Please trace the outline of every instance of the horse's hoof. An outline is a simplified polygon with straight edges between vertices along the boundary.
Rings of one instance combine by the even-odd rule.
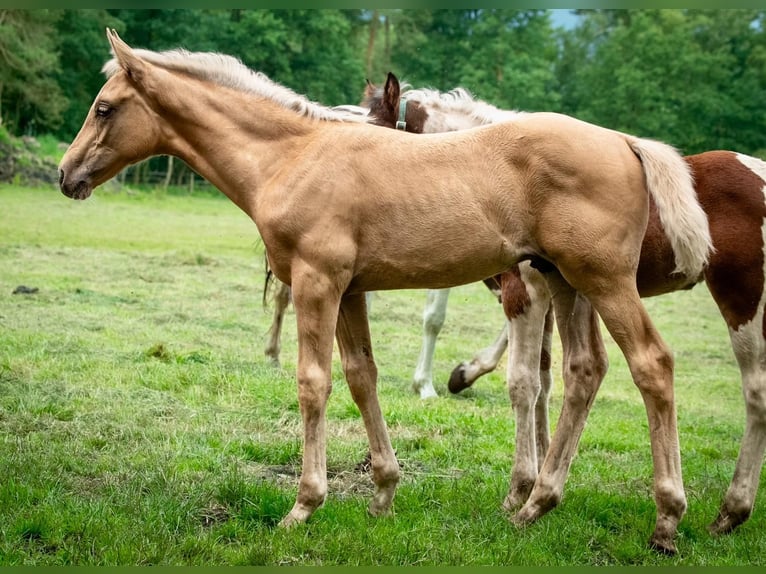
[[[510,512],[516,511],[524,505],[528,499],[534,483],[529,483],[528,488],[526,488],[522,484],[522,488],[515,488],[510,491],[503,502],[503,508]]]
[[[529,508],[525,506],[523,507],[510,518],[511,523],[518,527],[524,527],[529,525],[536,521],[540,515],[536,512]]]
[[[729,512],[723,507],[722,507],[717,517],[708,527],[710,534],[714,536],[729,534],[741,524],[749,517],[749,512],[744,516]]]
[[[368,508],[368,512],[371,516],[375,517],[379,517],[392,516],[393,512],[390,506],[386,507],[382,507],[371,502]]]
[[[293,527],[301,523],[300,521],[295,518],[292,514],[288,514],[278,523],[278,527],[281,528],[288,529]]]
[[[412,386],[412,390],[414,393],[419,395],[421,399],[437,398],[438,396],[432,384],[433,383],[423,383],[413,382]]]
[[[654,535],[649,542],[649,547],[653,550],[661,554],[668,556],[674,556],[677,552],[675,544],[671,538],[662,536]]]
[[[472,382],[467,382],[465,376],[465,366],[462,364],[456,367],[451,374],[448,383],[448,389],[453,394],[459,393],[472,385]]]
[[[512,514],[516,512],[523,504],[518,502],[516,498],[509,494],[505,498],[502,504],[502,507],[507,513]]]

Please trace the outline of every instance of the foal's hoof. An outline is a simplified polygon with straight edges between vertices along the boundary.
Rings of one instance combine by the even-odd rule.
[[[509,519],[511,523],[518,527],[524,527],[529,525],[536,521],[541,515],[540,513],[526,506],[524,506]]]
[[[746,521],[749,516],[749,512],[744,515],[727,511],[724,505],[721,509],[716,519],[709,525],[708,530],[712,536],[716,536],[730,533],[741,524]]]
[[[278,527],[281,528],[288,529],[302,523],[291,514],[288,514],[278,523]]]
[[[526,481],[517,488],[513,488],[508,494],[504,500],[502,505],[505,510],[509,512],[514,512],[523,506],[530,496],[534,482],[529,482],[527,485]]]
[[[534,518],[530,518],[517,512],[517,513],[511,516],[509,520],[515,526],[519,528],[523,528],[533,523],[535,520]]]
[[[374,504],[375,503],[371,503],[368,507],[368,512],[371,516],[376,517],[381,517],[392,516],[393,512],[391,507],[380,507]]]
[[[654,535],[649,542],[649,547],[653,550],[661,554],[668,556],[674,556],[677,551],[674,542],[671,538]]]
[[[419,395],[421,399],[425,400],[426,399],[435,398],[439,397],[433,386],[432,382],[425,382],[413,381],[411,388],[414,393]]]
[[[278,527],[283,528],[290,528],[306,522],[314,512],[315,508],[310,508],[302,504],[296,503],[289,513],[278,523]]]
[[[474,383],[466,381],[465,372],[465,365],[461,363],[451,373],[448,383],[448,389],[452,394],[456,394],[470,387]]]

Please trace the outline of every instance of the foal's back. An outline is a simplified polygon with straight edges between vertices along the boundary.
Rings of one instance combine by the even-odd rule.
[[[283,183],[293,187],[291,205],[283,210],[303,209],[313,214],[302,221],[301,237],[307,242],[319,242],[329,217],[337,234],[354,239],[355,274],[351,289],[430,286],[455,284],[456,269],[462,269],[460,281],[467,283],[501,272],[523,257],[538,256],[555,261],[579,258],[597,242],[608,252],[636,249],[645,224],[647,197],[640,163],[620,134],[560,114],[534,114],[522,119],[447,134],[415,135],[373,126],[329,126],[318,131],[312,144],[303,150],[302,163],[316,166]],[[332,180],[326,177],[327,154],[335,158]]]

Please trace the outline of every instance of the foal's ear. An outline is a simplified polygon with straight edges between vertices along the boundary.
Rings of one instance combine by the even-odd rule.
[[[145,64],[140,58],[136,56],[130,46],[122,40],[114,29],[106,28],[107,37],[110,43],[112,52],[118,63],[128,74],[133,80],[140,80],[145,69]]]
[[[384,92],[384,101],[387,106],[395,110],[398,106],[400,95],[400,85],[398,79],[392,72],[388,72],[386,81],[383,92]]]
[[[364,97],[367,98],[372,98],[374,95],[376,87],[369,79],[366,79],[366,84],[364,92]]]

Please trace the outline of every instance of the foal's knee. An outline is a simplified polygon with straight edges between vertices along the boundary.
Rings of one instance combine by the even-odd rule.
[[[330,375],[317,365],[313,365],[299,370],[297,378],[299,402],[302,408],[321,405],[325,404],[331,393],[332,387]]]

